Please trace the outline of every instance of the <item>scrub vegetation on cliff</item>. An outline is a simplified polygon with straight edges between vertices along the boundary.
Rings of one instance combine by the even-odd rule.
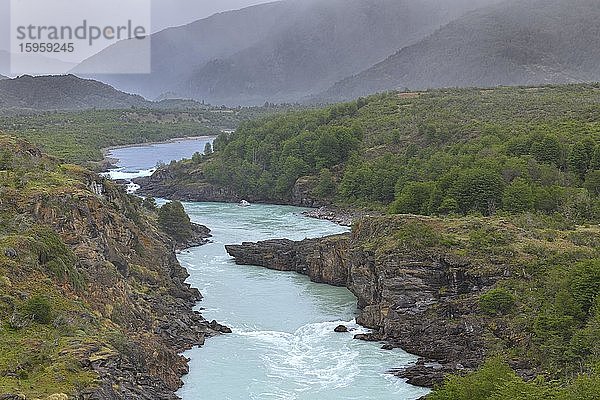
[[[0,135],[1,162],[0,167],[0,393],[30,398],[44,398],[57,393],[76,398],[84,395],[89,399],[144,398],[176,398],[174,392],[180,385],[180,378],[187,370],[186,360],[177,353],[202,343],[205,335],[213,334],[199,314],[191,311],[200,294],[184,282],[188,274],[178,263],[172,250],[175,243],[159,229],[157,212],[141,206],[142,200],[127,195],[114,184],[78,166],[66,164],[43,154],[36,147],[16,138]]]

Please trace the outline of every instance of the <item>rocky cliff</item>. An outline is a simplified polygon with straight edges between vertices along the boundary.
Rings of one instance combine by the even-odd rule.
[[[303,177],[297,180],[293,188],[291,195],[284,198],[274,198],[267,195],[253,195],[243,196],[231,188],[217,185],[210,182],[206,179],[203,170],[207,165],[195,165],[190,161],[186,160],[181,163],[175,163],[157,170],[152,176],[137,178],[132,181],[140,186],[138,193],[142,195],[174,200],[200,202],[224,202],[235,203],[245,200],[255,203],[266,203],[298,206],[316,208],[327,205],[327,202],[316,199],[312,192],[314,185],[308,177]]]
[[[440,381],[445,373],[477,367],[486,355],[485,334],[487,330],[486,319],[479,310],[478,297],[509,272],[506,266],[496,260],[485,260],[482,268],[481,259],[473,254],[469,257],[458,256],[460,248],[448,249],[442,232],[449,230],[440,220],[405,216],[396,217],[366,218],[355,224],[351,234],[297,242],[286,240],[276,240],[227,246],[227,250],[238,264],[251,264],[283,271],[295,271],[309,276],[312,281],[347,287],[357,298],[360,311],[357,322],[374,330],[371,334],[358,337],[365,340],[383,341],[424,358],[417,366],[397,373],[409,378],[411,383],[428,386]]]
[[[181,386],[180,377],[187,372],[187,361],[180,353],[227,329],[215,323],[208,323],[199,313],[192,310],[201,297],[199,292],[186,283],[187,271],[179,265],[173,250],[176,244],[159,229],[154,211],[142,207],[140,200],[124,193],[117,185],[79,167],[61,164],[27,143],[0,135],[0,276],[0,317],[9,323],[2,327],[0,358],[0,392],[13,394],[19,398],[43,398],[59,392],[75,398],[98,399],[176,399],[175,391]]]

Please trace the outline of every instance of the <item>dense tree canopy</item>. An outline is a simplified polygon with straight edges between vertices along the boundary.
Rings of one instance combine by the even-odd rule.
[[[421,214],[478,213],[489,215],[500,212],[536,211],[548,214],[558,213],[581,219],[599,219],[598,176],[600,165],[600,131],[595,121],[600,118],[596,97],[597,86],[573,85],[536,88],[503,88],[486,91],[472,89],[438,90],[404,96],[393,92],[327,108],[283,114],[245,123],[234,133],[221,135],[214,144],[215,152],[208,160],[198,159],[195,164],[202,164],[203,178],[212,183],[235,189],[242,196],[271,201],[288,201],[298,179],[305,176],[314,177],[313,196],[343,205],[388,209],[392,212]],[[199,169],[182,163],[178,168]]]

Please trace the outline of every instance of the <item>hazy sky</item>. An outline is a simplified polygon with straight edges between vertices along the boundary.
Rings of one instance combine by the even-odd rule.
[[[270,2],[274,0],[152,0],[152,30],[157,31],[170,26],[182,25],[200,19],[204,18],[216,13],[224,11],[238,9],[257,4]],[[10,0],[0,0],[0,49],[9,49],[10,21]],[[108,15],[113,15],[118,11],[114,10],[106,10]],[[54,0],[38,0],[43,3],[48,3]]]

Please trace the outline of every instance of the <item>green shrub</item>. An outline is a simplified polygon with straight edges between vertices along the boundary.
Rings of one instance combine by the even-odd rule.
[[[23,311],[26,316],[31,317],[35,321],[41,324],[49,324],[52,320],[53,312],[53,308],[51,303],[49,299],[43,296],[37,295],[27,300],[24,306]]]
[[[452,376],[447,379],[443,386],[436,388],[429,398],[431,400],[488,400],[497,390],[508,382],[512,381],[516,376],[513,370],[506,364],[499,359],[491,359],[485,363],[481,369],[471,374],[464,376]]]
[[[157,209],[157,207],[156,200],[152,197],[145,197],[142,202],[142,206],[147,209],[153,211]]]
[[[570,272],[569,283],[571,293],[584,312],[589,313],[600,291],[600,260],[589,260],[576,264]]]
[[[333,176],[332,172],[327,168],[320,170],[318,183],[315,189],[314,193],[321,198],[325,198],[329,197],[335,193],[336,187]]]
[[[427,398],[431,400],[553,400],[562,399],[560,392],[556,387],[545,382],[541,378],[527,383],[522,379],[504,362],[497,357],[489,360],[477,371],[464,376],[450,376],[442,386],[435,388],[434,392]]]
[[[482,311],[489,315],[507,314],[515,307],[515,299],[513,295],[505,290],[500,288],[490,290],[486,293],[481,295],[479,299],[479,305]]]
[[[191,222],[181,202],[177,201],[173,201],[164,205],[159,209],[158,216],[158,221],[162,230],[179,242],[183,242],[190,239],[192,235],[192,227]]]

